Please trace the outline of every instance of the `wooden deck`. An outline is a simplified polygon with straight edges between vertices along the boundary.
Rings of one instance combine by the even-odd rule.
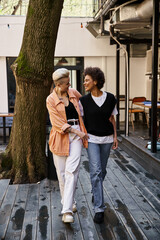
[[[119,142],[119,147],[129,154],[131,156],[152,175],[159,180],[160,180],[160,150],[156,150],[158,151],[156,153],[152,153],[151,150],[147,150],[147,143],[152,140],[150,140],[149,134],[149,130],[145,125],[140,122],[136,122],[138,123],[135,123],[135,129],[134,133],[132,128],[131,127],[129,136],[125,136],[123,132],[118,138]],[[122,128],[125,125],[121,125]],[[160,141],[160,138],[157,140]],[[157,132],[157,136],[159,135]]]
[[[45,179],[39,183],[35,184],[31,184],[9,185],[9,180],[0,180],[0,239],[11,240],[79,240],[83,239],[88,240],[112,240],[125,240],[129,239],[140,240],[160,240],[160,182],[147,172],[133,159],[120,149],[115,151],[112,151],[109,160],[107,170],[107,176],[104,182],[104,195],[106,206],[104,223],[98,225],[93,222],[94,211],[91,201],[91,188],[89,176],[87,155],[86,150],[83,150],[81,168],[77,187],[76,196],[78,212],[74,216],[76,221],[72,224],[64,224],[61,220],[61,213],[60,194],[57,181],[52,181]]]

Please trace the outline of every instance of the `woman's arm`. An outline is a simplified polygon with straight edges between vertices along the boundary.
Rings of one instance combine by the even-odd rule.
[[[52,125],[56,131],[62,134],[65,134],[66,130],[66,129],[71,127],[72,126],[67,123],[66,122],[62,117],[58,111],[56,110],[55,106],[54,106],[47,100],[46,104],[49,114],[50,120]]]
[[[110,119],[109,119],[111,122],[113,126],[114,130],[114,136],[113,140],[114,138],[113,145],[112,149],[117,149],[118,148],[118,144],[117,135],[116,124],[115,120],[114,115],[111,115]]]
[[[79,136],[82,140],[88,140],[89,137],[88,137],[87,133],[80,131],[71,127],[69,128],[67,128],[65,132],[74,133]]]

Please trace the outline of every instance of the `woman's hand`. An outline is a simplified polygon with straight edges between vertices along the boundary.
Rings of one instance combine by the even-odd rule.
[[[111,115],[110,119],[109,117],[109,120],[112,124],[113,125],[114,133],[113,144],[112,149],[114,149],[114,150],[118,148],[117,132],[116,129],[116,124],[115,120],[114,115]]]
[[[82,140],[88,140],[89,136],[88,137],[87,133],[85,133],[76,129],[75,129],[71,127],[67,129],[66,132],[73,133],[74,133],[79,136]]]
[[[89,137],[86,133],[79,131],[78,130],[77,135],[83,140],[88,140]]]
[[[118,148],[118,141],[116,137],[114,137],[113,142],[112,150],[113,149],[114,150]]]

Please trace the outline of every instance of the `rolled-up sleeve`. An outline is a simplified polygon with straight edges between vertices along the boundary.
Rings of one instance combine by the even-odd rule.
[[[118,113],[116,105],[113,110],[111,115],[117,115]]]
[[[65,121],[55,107],[47,100],[46,99],[46,104],[49,114],[51,123],[53,128],[58,132],[62,134],[65,134],[66,129],[70,128],[72,126],[65,122]]]

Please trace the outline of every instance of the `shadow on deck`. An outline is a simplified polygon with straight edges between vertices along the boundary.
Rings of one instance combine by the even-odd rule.
[[[83,150],[81,166],[78,184],[77,186],[76,197],[78,212],[74,214],[75,222],[72,224],[66,224],[62,223],[60,196],[58,182],[45,179],[39,183],[35,184],[31,184],[9,185],[9,180],[0,180],[0,239],[10,240],[14,239],[29,240],[65,240],[63,239],[76,240],[87,239],[122,240],[132,239],[139,240],[160,240],[160,182],[145,170],[132,158],[120,148],[118,150],[112,151],[109,160],[107,170],[107,176],[104,182],[104,195],[106,207],[104,223],[98,225],[93,222],[94,211],[91,201],[91,186],[89,177],[88,162],[86,150]]]

